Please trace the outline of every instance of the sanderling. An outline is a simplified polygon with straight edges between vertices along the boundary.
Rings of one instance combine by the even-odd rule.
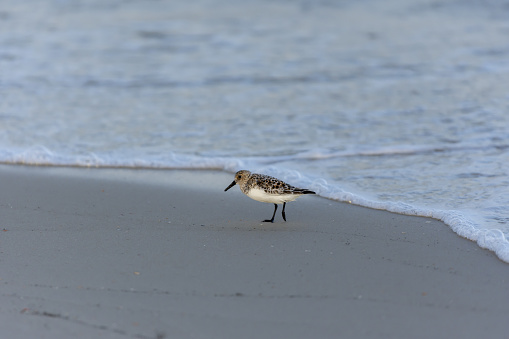
[[[226,191],[238,183],[241,191],[249,197],[260,202],[273,203],[275,207],[273,215],[271,219],[263,220],[263,222],[273,222],[276,211],[278,207],[277,204],[283,204],[282,217],[286,222],[285,209],[286,203],[294,200],[304,194],[315,194],[315,192],[307,189],[303,189],[292,186],[280,180],[273,177],[261,174],[253,174],[249,171],[245,170],[240,170],[235,175],[235,180],[223,191]]]

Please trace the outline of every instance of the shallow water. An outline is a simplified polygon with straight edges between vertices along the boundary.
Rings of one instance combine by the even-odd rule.
[[[0,11],[0,159],[5,163],[61,165],[180,168],[218,168],[233,172],[243,167],[280,177],[296,185],[306,186],[329,198],[402,213],[430,216],[446,221],[457,233],[495,251],[502,260],[509,262],[509,114],[509,57],[507,9],[503,1],[405,1],[401,0],[349,2],[343,1],[249,1],[241,3],[226,0],[185,2],[113,1],[68,2],[55,0],[14,2]]]

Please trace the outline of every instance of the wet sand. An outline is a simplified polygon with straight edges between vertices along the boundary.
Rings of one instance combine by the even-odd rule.
[[[509,311],[509,266],[475,244],[456,235],[442,222],[426,218],[405,216],[331,201],[315,196],[302,197],[286,206],[287,222],[277,213],[274,225],[259,222],[272,215],[273,206],[248,199],[235,187],[226,193],[222,191],[232,181],[233,174],[210,171],[95,169],[0,166],[0,326],[3,336],[11,338],[253,338],[501,338],[507,336]]]

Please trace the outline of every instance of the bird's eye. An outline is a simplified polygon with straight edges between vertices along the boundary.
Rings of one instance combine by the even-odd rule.
[[[239,181],[241,179],[241,175],[238,175],[237,178]]]

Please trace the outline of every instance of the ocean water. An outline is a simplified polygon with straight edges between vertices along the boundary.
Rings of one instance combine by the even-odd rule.
[[[505,1],[364,0],[360,1],[239,1],[227,0],[168,1],[93,0],[89,1],[3,1],[0,10],[0,162],[12,164],[62,166],[219,169],[232,172],[242,168],[277,176],[295,185],[310,188],[327,198],[400,213],[432,217],[443,221],[459,234],[495,252],[500,259],[509,263],[509,10]]]

